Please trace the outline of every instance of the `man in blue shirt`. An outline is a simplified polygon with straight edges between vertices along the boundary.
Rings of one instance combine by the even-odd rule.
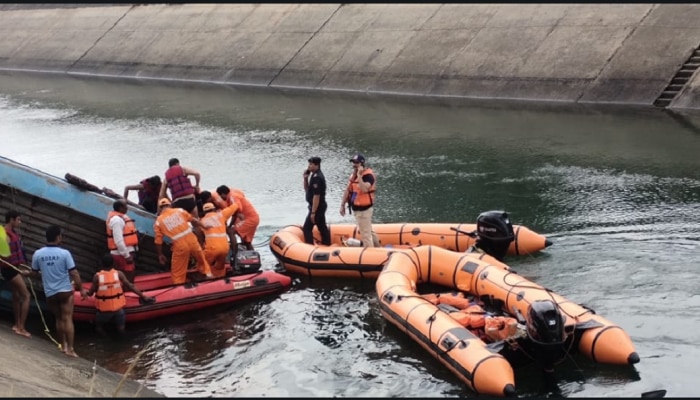
[[[62,239],[62,232],[60,226],[52,225],[47,228],[46,237],[47,245],[35,251],[32,258],[31,271],[22,271],[23,275],[35,278],[41,276],[47,303],[55,317],[57,334],[61,349],[67,356],[78,357],[74,349],[74,330],[73,319],[74,289],[70,279],[83,297],[88,292],[82,287],[82,283],[71,254],[68,250],[58,246]]]

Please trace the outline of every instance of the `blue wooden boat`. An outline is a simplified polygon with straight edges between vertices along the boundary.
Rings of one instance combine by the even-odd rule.
[[[21,232],[26,252],[30,255],[45,244],[45,230],[49,225],[56,224],[64,228],[63,241],[62,245],[71,251],[83,280],[89,280],[100,265],[101,256],[108,251],[106,243],[105,218],[112,209],[114,198],[72,183],[65,179],[51,175],[4,157],[0,156],[0,215],[4,216],[5,212],[10,209],[16,209],[21,213],[23,222]],[[144,274],[169,270],[169,266],[158,265],[154,242],[153,224],[156,216],[131,203],[127,214],[133,219],[140,234],[140,249],[137,261],[137,274]]]

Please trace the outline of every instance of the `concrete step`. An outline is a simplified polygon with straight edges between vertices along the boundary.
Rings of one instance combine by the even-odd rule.
[[[675,84],[684,85],[688,82],[689,78],[687,77],[674,77],[671,82],[670,84],[677,85]]]
[[[692,55],[688,59],[681,67],[673,77],[670,83],[654,102],[654,106],[661,107],[667,107],[683,88],[687,83],[690,78],[700,66],[700,46],[694,50]]]
[[[676,91],[665,91],[661,93],[657,100],[661,100],[666,99],[671,100],[679,93]]]

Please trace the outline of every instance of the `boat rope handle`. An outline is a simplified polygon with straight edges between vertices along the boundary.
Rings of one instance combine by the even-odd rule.
[[[44,332],[49,338],[52,341],[58,346],[59,350],[63,350],[62,345],[55,340],[50,333],[50,329],[48,327],[41,308],[32,280],[28,278],[30,288],[32,293],[44,327]],[[14,269],[21,274],[22,271],[14,265],[0,258],[0,261]],[[31,270],[31,268],[24,264],[20,264],[20,266],[24,267]]]
[[[578,321],[579,317],[580,317],[590,312],[594,314],[596,313],[588,307],[582,307],[587,310],[577,315],[572,315],[564,310],[559,306],[559,302],[555,300],[552,290],[539,285],[535,286],[519,284],[510,284],[506,282],[506,277],[511,274],[515,274],[510,270],[507,274],[503,275],[503,283],[510,286],[514,288],[522,288],[531,289],[544,290],[550,297],[553,303],[558,307],[561,312],[575,321]]]

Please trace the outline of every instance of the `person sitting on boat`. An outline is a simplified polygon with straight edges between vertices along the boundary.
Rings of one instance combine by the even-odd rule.
[[[137,190],[138,196],[138,204],[148,211],[155,214],[157,211],[157,203],[161,189],[162,184],[160,176],[156,175],[143,179],[137,184],[133,185],[129,185],[124,188],[124,193],[123,198],[128,200],[128,195],[130,191]]]
[[[171,207],[170,199],[162,198],[159,202],[160,212],[154,224],[155,237],[154,241],[160,264],[165,265],[167,259],[163,252],[164,237],[168,237],[172,242],[171,276],[173,284],[183,284],[186,280],[190,256],[196,260],[196,269],[208,278],[212,278],[210,265],[205,258],[203,250],[197,237],[193,231],[193,225],[201,229],[201,224],[199,220],[183,209]]]
[[[212,194],[212,201],[218,208],[223,209],[234,203],[238,204],[238,211],[232,216],[228,232],[230,240],[230,245],[232,254],[231,259],[235,261],[238,249],[236,234],[240,237],[242,245],[248,250],[254,250],[252,243],[254,236],[260,221],[258,212],[242,191],[239,189],[231,188],[225,185],[220,185]]]
[[[126,214],[128,209],[126,200],[116,200],[113,204],[113,211],[110,211],[106,220],[107,244],[114,261],[116,268],[124,272],[130,282],[133,282],[135,277],[135,256],[138,249],[138,233],[134,221]]]
[[[159,199],[166,198],[167,190],[170,189],[170,196],[173,208],[182,208],[189,212],[193,217],[198,218],[199,214],[196,204],[196,195],[199,191],[200,177],[200,173],[193,169],[181,166],[178,158],[171,158],[169,161],[169,167],[165,173],[165,178],[158,197]],[[192,175],[195,179],[195,183],[193,186],[188,176]]]
[[[122,271],[114,269],[114,260],[111,254],[105,254],[102,258],[102,268],[97,272],[93,276],[91,288],[81,296],[83,301],[94,294],[96,311],[95,323],[96,331],[102,335],[107,335],[103,327],[110,322],[115,324],[118,333],[121,337],[125,332],[125,324],[126,318],[124,308],[126,304],[123,287],[125,287],[139,296],[144,303],[154,303],[156,299],[143,293],[130,282]]]
[[[211,267],[212,273],[216,278],[225,276],[226,272],[226,261],[229,250],[229,240],[227,236],[227,230],[226,221],[234,214],[238,211],[238,206],[235,202],[222,210],[218,210],[213,203],[208,202],[203,205],[204,216],[200,220],[205,239],[204,254]]]

